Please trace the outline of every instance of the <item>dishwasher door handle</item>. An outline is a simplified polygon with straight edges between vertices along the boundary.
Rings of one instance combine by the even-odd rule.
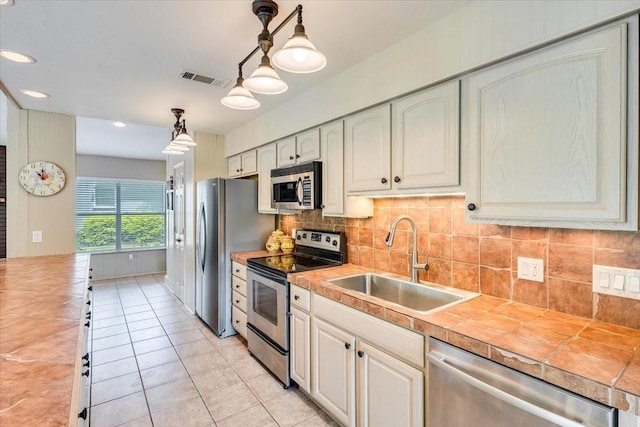
[[[569,419],[508,393],[478,379],[466,373],[447,363],[445,357],[439,354],[427,353],[426,356],[429,362],[464,382],[493,396],[494,397],[521,409],[540,418],[564,427],[585,427],[582,423]]]

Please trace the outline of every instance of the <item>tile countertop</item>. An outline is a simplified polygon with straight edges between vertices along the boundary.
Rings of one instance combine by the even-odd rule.
[[[51,256],[4,259],[0,260],[0,425],[34,425],[67,426],[71,419],[73,387],[84,294],[86,290],[89,255],[70,254]]]
[[[437,338],[484,357],[621,410],[640,415],[640,330],[627,328],[484,295],[429,314],[422,314],[407,308],[333,285],[325,280],[353,274],[376,271],[354,265],[347,265],[287,275],[289,282],[296,285],[420,333]],[[254,252],[232,254],[232,259],[243,264],[249,258],[268,255]],[[408,279],[391,273],[377,272],[386,276]]]

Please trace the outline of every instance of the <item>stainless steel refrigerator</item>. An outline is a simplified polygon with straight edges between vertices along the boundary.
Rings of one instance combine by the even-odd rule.
[[[198,182],[197,189],[196,268],[196,313],[219,337],[225,337],[236,333],[232,326],[231,317],[231,266],[230,253],[235,252],[261,249],[275,224],[274,215],[258,214],[257,203],[257,181],[237,179],[213,178]]]

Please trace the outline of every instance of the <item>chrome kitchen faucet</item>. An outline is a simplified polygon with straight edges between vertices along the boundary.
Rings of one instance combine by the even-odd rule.
[[[428,270],[428,255],[424,264],[419,264],[417,261],[417,228],[415,223],[408,215],[399,215],[394,221],[385,240],[386,246],[390,247],[392,246],[396,228],[398,224],[401,220],[405,220],[410,223],[412,230],[412,240],[413,244],[412,253],[411,282],[415,283],[419,283],[417,276],[417,271],[421,269]]]

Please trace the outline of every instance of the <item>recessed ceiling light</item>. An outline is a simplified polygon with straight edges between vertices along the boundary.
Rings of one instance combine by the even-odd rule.
[[[28,96],[36,98],[49,98],[49,95],[45,93],[31,90],[26,90],[24,89],[19,91]]]
[[[116,127],[117,127],[121,128],[126,126],[127,125],[123,122],[119,121],[115,121],[114,123],[113,121],[113,125]]]
[[[14,62],[23,63],[32,63],[36,62],[35,59],[27,55],[20,53],[8,50],[0,50],[0,57],[5,58]]]

